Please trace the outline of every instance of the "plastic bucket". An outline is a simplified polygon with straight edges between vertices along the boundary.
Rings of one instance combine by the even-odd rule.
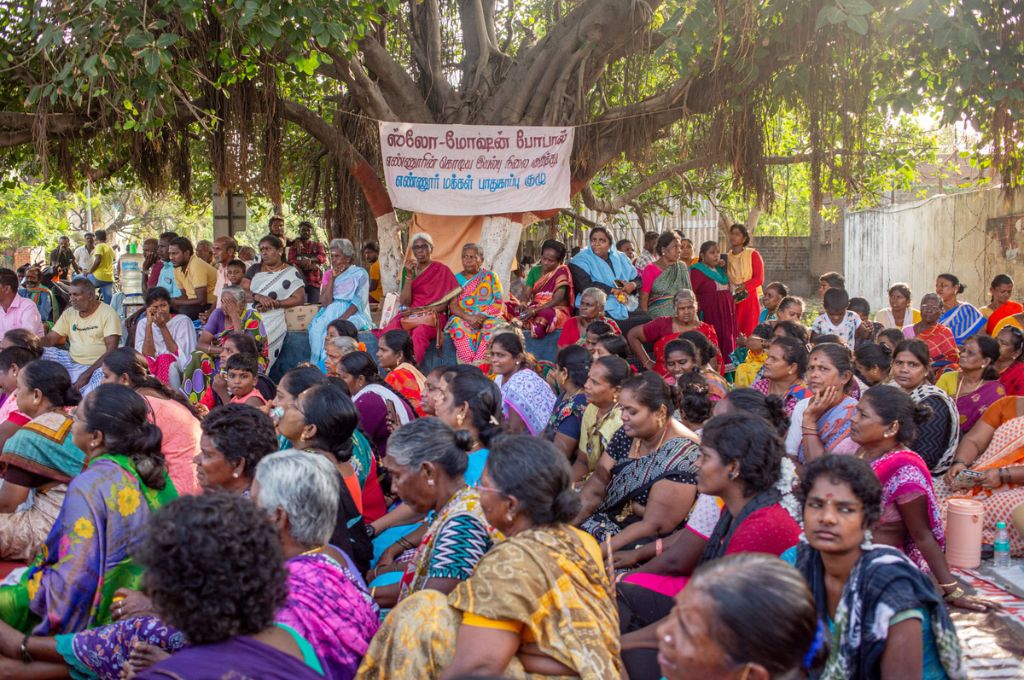
[[[946,555],[949,566],[972,569],[981,565],[982,532],[984,521],[984,505],[979,501],[961,498],[953,498],[948,501],[947,510],[946,539]]]

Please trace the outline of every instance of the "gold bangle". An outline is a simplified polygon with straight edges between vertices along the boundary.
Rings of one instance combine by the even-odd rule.
[[[941,583],[937,583],[937,586],[944,590],[948,588],[954,587],[959,585],[959,581],[955,580],[953,582],[946,584]]]
[[[962,597],[966,594],[962,588],[958,587],[952,591],[943,595],[944,601],[950,602],[958,599]]]

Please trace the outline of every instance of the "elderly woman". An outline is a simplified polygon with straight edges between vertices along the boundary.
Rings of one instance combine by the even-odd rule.
[[[148,289],[145,296],[145,320],[137,325],[134,346],[146,359],[154,376],[164,383],[176,387],[180,387],[182,374],[191,360],[192,354],[196,347],[196,335],[192,320],[187,315],[170,313],[171,296],[164,288],[157,287]]]
[[[665,232],[656,240],[655,251],[659,258],[645,267],[641,273],[642,283],[639,296],[639,308],[654,318],[671,316],[675,310],[675,297],[681,290],[691,290],[689,267],[680,261],[681,243],[674,232]]]
[[[548,442],[522,436],[506,436],[494,442],[479,489],[481,506],[489,523],[506,537],[481,558],[470,576],[447,595],[429,588],[405,598],[376,635],[358,672],[361,679],[412,677],[449,680],[466,676],[518,677],[565,676],[591,680],[620,677],[618,621],[601,551],[593,538],[566,524],[576,512],[579,503],[571,483],[569,467],[565,457]]]
[[[322,306],[309,325],[308,332],[311,350],[310,362],[317,365],[324,361],[325,351],[325,342],[328,324],[337,319],[347,319],[359,330],[369,330],[372,326],[369,309],[369,274],[355,263],[356,252],[352,243],[349,239],[333,239],[329,246],[331,266],[325,270],[321,285],[320,298]]]
[[[539,263],[531,269],[525,280],[526,291],[525,298],[528,302],[525,309],[521,311],[519,318],[525,325],[527,323],[533,338],[541,338],[554,331],[562,328],[571,315],[574,298],[572,276],[568,265],[563,264],[566,254],[565,245],[555,240],[546,240],[542,245]]]
[[[243,332],[251,336],[255,343],[260,361],[261,370],[266,371],[268,354],[267,337],[261,313],[247,306],[245,290],[238,286],[225,286],[221,293],[221,305],[211,313],[200,334],[190,361],[184,369],[183,374],[182,390],[192,403],[208,402],[207,394],[220,371],[224,359],[222,355],[228,336],[237,332]]]
[[[696,461],[699,451],[696,435],[671,415],[679,408],[673,400],[673,392],[663,379],[651,372],[625,380],[619,396],[622,426],[611,439],[595,470],[581,491],[582,506],[574,523],[601,541],[608,539],[612,550],[632,549],[638,542],[654,540],[671,533],[684,522],[696,497]]]
[[[884,328],[895,328],[902,331],[920,321],[922,316],[919,310],[912,308],[911,303],[912,296],[910,287],[904,283],[894,283],[888,290],[889,307],[880,310],[876,313],[875,322],[879,324]]]
[[[590,247],[584,249],[570,260],[574,288],[580,292],[592,287],[600,288],[607,296],[604,308],[607,315],[620,322],[627,322],[638,307],[638,301],[635,295],[640,288],[642,281],[641,277],[627,257],[616,250],[610,233],[606,228],[598,226],[591,229],[589,236]],[[641,313],[637,316],[640,320],[647,320],[647,314]],[[581,301],[578,297],[575,304],[580,307]]]
[[[965,287],[954,274],[944,273],[936,277],[935,292],[942,301],[942,314],[938,321],[950,330],[958,346],[963,344],[965,340],[983,329],[986,324],[986,317],[975,307],[969,303],[958,301],[958,295],[963,294]]]
[[[583,346],[586,341],[586,331],[589,325],[596,322],[606,323],[615,334],[621,334],[619,327],[614,320],[605,314],[607,295],[602,289],[591,287],[582,291],[578,297],[577,316],[567,319],[561,331],[557,344],[559,348],[575,344]]]
[[[462,249],[462,260],[463,270],[454,276],[461,287],[461,294],[449,303],[450,316],[445,330],[454,344],[459,363],[479,364],[485,361],[488,345],[494,328],[505,319],[506,311],[501,283],[495,273],[483,268],[484,252],[477,243],[466,243]]]
[[[666,345],[684,332],[695,331],[702,333],[713,343],[719,344],[715,329],[709,324],[698,319],[696,298],[691,290],[684,289],[677,291],[672,299],[675,314],[671,316],[664,315],[640,326],[636,326],[629,331],[627,339],[634,356],[648,370],[652,370],[664,377],[668,375],[664,362],[664,350]],[[647,352],[644,343],[653,344],[654,360]]]
[[[956,370],[959,357],[958,343],[953,332],[939,320],[942,309],[942,299],[936,294],[930,293],[923,296],[921,300],[921,320],[911,326],[903,328],[904,337],[909,339],[915,338],[927,344],[931,367],[939,374],[948,370]]]
[[[271,368],[280,353],[287,330],[285,316],[285,309],[305,304],[306,299],[303,275],[284,259],[284,244],[275,235],[266,235],[259,242],[261,262],[250,267],[242,281],[242,286],[247,292],[247,297],[257,311],[261,313],[267,335],[268,355],[267,371]]]
[[[721,357],[728,359],[735,347],[735,339],[738,333],[735,302],[727,271],[722,260],[718,244],[712,240],[701,244],[699,261],[691,269],[690,274],[692,287],[703,315],[703,320],[715,328]]]
[[[760,299],[762,295],[762,286],[764,282],[764,262],[759,252],[750,246],[750,234],[744,224],[734,224],[729,228],[728,238],[730,247],[727,263],[728,278],[734,292],[737,331],[743,335],[749,336],[757,324],[761,309]]]
[[[395,490],[404,503],[418,515],[431,515],[432,519],[416,550],[414,558],[406,565],[394,565],[404,571],[400,584],[378,588],[375,595],[379,603],[388,607],[416,592],[426,589],[436,590],[446,595],[472,574],[474,567],[493,544],[493,530],[484,517],[477,490],[467,485],[463,477],[468,463],[467,453],[472,442],[467,432],[453,430],[437,418],[424,418],[402,427],[391,436],[384,465],[391,474]]]
[[[390,322],[377,332],[378,337],[392,330],[406,330],[410,334],[416,362],[422,363],[430,343],[438,338],[437,332],[445,325],[445,313],[450,303],[463,289],[449,268],[442,263],[431,259],[433,240],[429,234],[417,233],[411,237],[410,246],[412,257],[406,261],[402,274],[402,284],[399,296],[400,310]]]
[[[15,584],[0,587],[0,619],[19,631],[39,635],[73,632],[110,622],[112,594],[119,587],[137,588],[139,574],[131,555],[144,533],[150,514],[177,496],[164,466],[159,429],[148,420],[148,410],[143,398],[127,387],[101,384],[80,404],[75,413],[72,434],[74,445],[85,453],[85,469],[70,481],[60,513],[41,553]]]

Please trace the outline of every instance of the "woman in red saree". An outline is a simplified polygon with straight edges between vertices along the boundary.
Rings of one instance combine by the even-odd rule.
[[[413,343],[408,332],[400,329],[393,329],[385,332],[380,336],[376,355],[378,366],[388,372],[384,381],[402,395],[413,407],[420,416],[428,415],[422,411],[422,401],[426,380],[417,367],[413,355]]]
[[[727,267],[729,282],[735,291],[746,290],[746,296],[736,303],[736,321],[737,331],[744,335],[750,335],[758,322],[761,310],[760,299],[763,293],[762,288],[764,281],[764,262],[758,251],[749,247],[750,239],[749,232],[743,224],[733,224],[729,231],[729,239],[730,251],[728,257]]]
[[[691,290],[684,289],[677,292],[673,299],[675,316],[660,317],[640,326],[634,326],[627,335],[627,340],[634,355],[642,366],[667,378],[669,374],[665,365],[665,347],[671,341],[678,338],[680,334],[689,331],[697,331],[704,335],[711,343],[718,344],[717,334],[711,325],[698,319],[696,298]],[[646,351],[644,343],[653,343],[653,360]]]
[[[449,268],[440,262],[432,261],[433,240],[429,234],[419,233],[411,236],[410,247],[412,258],[406,261],[403,271],[403,280],[399,300],[401,309],[388,324],[375,333],[379,337],[389,330],[407,330],[411,337],[416,361],[421,364],[430,342],[436,340],[439,328],[444,328],[447,320],[444,313],[450,301],[461,293],[462,288]]]
[[[1000,321],[1008,317],[1024,312],[1024,306],[1011,299],[1014,286],[1012,278],[1005,274],[999,274],[994,277],[990,285],[990,303],[978,310],[987,318],[985,331],[988,335],[995,336],[995,330]]]
[[[520,318],[524,324],[528,323],[533,338],[541,338],[549,333],[562,328],[572,313],[572,302],[574,298],[571,274],[567,265],[563,264],[567,248],[561,243],[554,240],[548,240],[543,243],[539,265],[532,268],[526,279],[526,298],[530,300],[526,309],[521,312]]]
[[[927,344],[931,361],[931,366],[937,375],[949,370],[958,370],[959,352],[955,338],[951,330],[937,321],[942,311],[942,302],[938,295],[930,293],[922,297],[920,306],[921,316],[921,321],[904,329],[904,336],[909,339],[916,338],[923,341]]]
[[[722,358],[726,362],[735,348],[735,340],[737,333],[736,307],[727,273],[722,263],[719,248],[716,242],[709,241],[702,244],[698,263],[693,266],[690,273],[692,288],[696,296],[698,305],[702,312],[703,320],[715,328],[718,340],[717,344]]]
[[[615,321],[604,314],[606,294],[598,288],[588,288],[581,292],[578,309],[578,315],[569,318],[563,326],[557,344],[561,348],[574,344],[583,345],[586,340],[586,329],[592,323],[600,321],[606,323],[614,334],[621,335],[621,331]]]

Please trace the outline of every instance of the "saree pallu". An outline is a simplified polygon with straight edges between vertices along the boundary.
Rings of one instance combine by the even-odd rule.
[[[824,413],[817,421],[817,428],[826,453],[837,453],[849,440],[852,421],[856,411],[857,401],[849,396],[845,396],[841,402]],[[791,431],[795,426],[799,431],[802,421],[802,408],[800,417],[791,417]],[[805,449],[801,435],[798,451],[798,457],[801,462],[805,461]],[[794,413],[801,403],[805,409],[810,399],[809,395],[806,400],[800,401],[794,409]]]
[[[373,327],[369,312],[369,276],[365,270],[352,264],[336,277],[332,275],[333,270],[329,268],[325,274],[325,280],[332,283],[332,298],[328,304],[324,304],[311,321],[308,328],[308,333],[311,351],[310,362],[318,366],[325,360],[325,350],[324,346],[328,324],[341,317],[351,306],[356,310],[347,318],[359,332]]]
[[[960,438],[960,421],[955,402],[945,391],[933,385],[924,383],[909,393],[915,404],[920,404],[925,400],[931,398],[934,404],[928,404],[935,412],[930,418],[948,418],[948,437],[943,442],[940,435],[925,436],[925,431],[920,427],[914,442],[915,451],[928,462],[934,476],[942,474],[951,466]],[[938,401],[942,401],[944,413],[935,405]]]
[[[875,316],[875,322],[885,328],[894,328],[903,331],[921,321],[920,312],[916,308],[908,307],[904,314],[902,324],[897,323],[890,307],[878,311]]]
[[[542,310],[530,321],[531,332],[534,338],[541,338],[554,331],[562,328],[571,316],[574,296],[571,273],[567,265],[562,264],[548,274],[543,274],[534,282],[532,290],[533,294],[528,306],[533,309],[549,302],[560,288],[566,288],[566,294],[564,304]]]
[[[165,487],[159,490],[143,485],[129,457],[106,453],[92,460],[84,470],[70,482],[60,514],[39,555],[17,584],[0,588],[0,618],[22,632],[45,636],[77,631],[111,622],[110,605],[115,591],[119,588],[139,589],[141,568],[133,562],[131,555],[143,537],[150,514],[178,496],[165,472]]]
[[[279,271],[275,272],[257,272],[252,278],[250,284],[250,290],[253,294],[257,294],[271,298],[278,301],[284,301],[291,297],[295,291],[300,289],[304,290],[305,284],[303,277],[295,268],[290,265]],[[271,368],[280,353],[287,330],[284,308],[262,311],[262,319],[267,335],[268,358],[267,371]]]
[[[214,375],[220,368],[219,358],[215,359],[205,352],[197,350],[192,353],[190,361],[183,370],[182,392],[194,404],[203,402],[212,382]],[[251,335],[260,351],[259,364],[261,373],[265,373],[268,367],[268,340],[261,313],[251,308],[246,308],[240,315],[241,328],[236,329]],[[213,345],[221,348],[227,335],[235,331],[233,327],[226,327],[213,335]],[[215,310],[213,314],[217,314],[219,310]]]
[[[423,417],[422,406],[422,393],[426,385],[424,376],[416,367],[408,363],[402,363],[386,375],[385,381],[405,398],[418,414]]]
[[[905,611],[920,610],[927,612],[939,664],[949,680],[962,680],[967,677],[955,628],[946,607],[929,578],[893,547],[877,545],[866,546],[844,585],[834,616],[830,616],[825,571],[820,553],[804,542],[797,547],[795,565],[807,582],[814,597],[820,620],[831,623],[832,630],[829,655],[819,680],[868,680],[880,677],[881,661],[886,649],[888,633],[894,616]],[[926,656],[933,650],[923,650]]]
[[[1024,306],[1017,302],[1011,300],[985,315],[987,319],[985,327],[985,332],[991,336],[996,337],[994,331],[999,322],[1010,316],[1024,312]],[[984,315],[984,311],[990,308],[986,307],[980,310]]]
[[[949,329],[954,337],[957,346],[962,345],[964,341],[981,330],[986,324],[986,319],[977,308],[969,303],[960,302],[957,306],[943,313],[938,321]]]
[[[552,413],[556,400],[555,395],[546,381],[531,369],[525,368],[515,372],[508,381],[503,381],[500,387],[503,398],[503,410],[506,421],[510,410],[515,411],[523,421],[532,437],[542,433]]]
[[[458,360],[462,363],[476,363],[484,360],[493,331],[498,325],[504,321],[506,312],[502,287],[499,279],[492,271],[482,270],[468,280],[460,273],[455,275],[457,281],[462,287],[462,291],[458,298],[458,305],[469,313],[488,317],[479,328],[473,328],[464,320],[455,316],[450,317],[445,328],[455,347]]]
[[[897,506],[921,496],[926,497],[928,518],[931,532],[940,548],[945,548],[944,530],[939,511],[940,506],[937,499],[930,471],[922,458],[911,450],[894,450],[869,463],[881,483],[882,489],[882,524],[903,522]],[[928,564],[909,531],[905,531],[903,551],[918,568],[925,572],[929,571]]]
[[[637,278],[638,274],[636,269],[626,256],[612,247],[609,251],[607,260],[595,255],[589,247],[584,249],[570,260],[571,264],[577,266],[589,275],[594,282],[613,288],[616,280],[625,281],[632,281]],[[617,320],[626,320],[631,310],[630,306],[635,309],[635,298],[625,304],[621,303],[615,296],[608,294],[605,306],[606,314]],[[575,306],[579,307],[582,291],[577,291]]]
[[[735,289],[745,288],[747,292],[746,298],[736,304],[737,331],[745,335],[749,335],[757,325],[761,309],[760,299],[763,294],[762,286],[764,282],[764,267],[763,260],[758,251],[750,247],[746,247],[738,254],[728,253],[727,268],[730,283]]]
[[[691,282],[697,301],[702,320],[714,327],[717,335],[719,352],[724,363],[735,349],[735,339],[737,335],[736,314],[736,307],[724,268],[711,269],[702,263],[698,263],[690,271]]]
[[[968,394],[959,396],[955,400],[956,409],[959,415],[959,424],[961,436],[965,435],[978,420],[987,408],[999,399],[1007,395],[1007,391],[999,381],[989,381],[984,383],[976,390]]]
[[[673,303],[674,296],[681,290],[691,290],[691,285],[688,267],[678,262],[662,270],[657,264],[651,263],[648,268],[652,267],[660,272],[651,284],[650,295],[648,303],[648,314],[653,318],[675,315],[675,307]]]
[[[522,641],[574,671],[572,676],[552,676],[527,673],[516,656],[502,674],[503,678],[550,680],[573,677],[582,680],[614,680],[624,676],[620,658],[618,614],[611,586],[600,557],[600,549],[591,538],[563,525],[529,529],[499,543],[479,562],[472,577],[461,584],[447,597],[437,591],[425,590],[406,598],[392,611],[371,644],[357,675],[362,680],[401,678],[437,679],[454,658],[457,632],[465,617],[501,622],[518,631]]]
[[[1024,362],[1016,361],[1005,369],[999,377],[999,382],[1005,389],[1006,395],[1019,396],[1024,396]]]
[[[918,338],[927,344],[932,362],[932,366],[940,374],[948,370],[954,370],[958,369],[959,352],[956,340],[952,331],[948,328],[939,323],[919,333],[912,326],[904,328],[904,336],[908,338]]]
[[[1012,530],[1011,518],[1013,509],[1024,502],[1024,484],[1006,484],[990,489],[979,486],[969,489],[951,488],[943,477],[935,479],[935,491],[944,509],[950,498],[968,498],[982,502],[985,508],[982,536],[983,543],[993,543],[996,523],[1002,520],[1009,527],[1011,554],[1016,557],[1024,556],[1024,540],[1018,532]],[[995,431],[989,445],[974,463],[971,468],[981,472],[1010,466],[1024,464],[1024,417],[1015,417],[1001,424]]]

